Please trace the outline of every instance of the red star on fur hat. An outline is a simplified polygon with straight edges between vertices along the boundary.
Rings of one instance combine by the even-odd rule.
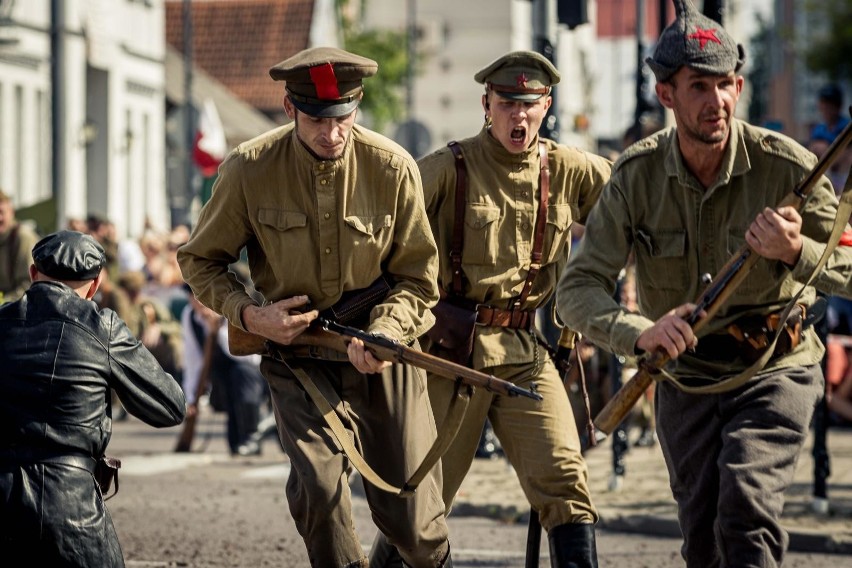
[[[708,41],[713,41],[721,45],[722,43],[718,37],[716,37],[716,29],[703,29],[699,27],[696,27],[696,32],[687,36],[688,39],[698,39],[700,43],[700,49],[704,49],[705,46]]]

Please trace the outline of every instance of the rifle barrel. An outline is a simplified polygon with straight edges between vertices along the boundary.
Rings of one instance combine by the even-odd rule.
[[[366,347],[382,360],[394,360],[400,363],[407,363],[422,368],[449,379],[457,379],[470,385],[481,387],[491,392],[508,396],[522,396],[538,401],[544,399],[536,390],[536,384],[532,382],[530,390],[496,377],[405,346],[397,341],[368,333],[356,328],[339,324],[319,317],[318,322],[324,330],[330,333],[357,338],[364,342]]]

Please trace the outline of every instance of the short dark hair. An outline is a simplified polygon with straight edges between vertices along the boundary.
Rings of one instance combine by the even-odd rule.
[[[843,101],[843,93],[839,86],[833,83],[831,83],[823,86],[818,92],[818,98],[823,101],[827,102],[836,106],[841,106]]]

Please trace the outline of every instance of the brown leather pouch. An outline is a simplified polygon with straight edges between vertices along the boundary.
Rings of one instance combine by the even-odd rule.
[[[121,466],[121,459],[103,456],[98,461],[95,467],[94,475],[97,482],[100,487],[104,500],[107,500],[117,494],[119,489],[118,474],[118,470]],[[114,481],[115,485],[115,490],[112,495],[108,495]]]
[[[427,333],[428,337],[444,351],[441,355],[447,359],[462,365],[468,365],[472,351],[477,312],[467,307],[459,305],[448,299],[441,299],[436,306],[431,309],[436,318],[436,323]]]
[[[738,342],[741,358],[750,363],[757,361],[763,354],[778,329],[780,322],[780,312],[776,312],[764,317],[749,317],[743,318],[728,326],[728,331]],[[791,312],[784,326],[784,331],[780,334],[773,353],[772,358],[776,358],[787,354],[797,347],[801,340],[802,327],[806,308],[802,305],[797,305]]]

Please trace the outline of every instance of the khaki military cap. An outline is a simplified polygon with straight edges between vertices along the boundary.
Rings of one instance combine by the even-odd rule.
[[[743,46],[735,42],[719,23],[698,12],[689,0],[674,0],[677,16],[674,22],[665,29],[658,40],[653,56],[646,59],[658,82],[665,82],[684,65],[703,73],[714,75],[724,75],[730,72],[738,72],[746,60]]]
[[[54,279],[68,281],[91,280],[96,278],[107,261],[104,250],[96,240],[89,235],[75,231],[63,230],[49,235],[40,240],[32,250],[33,263],[38,271]]]
[[[272,67],[269,72],[271,77],[277,81],[282,80],[286,82],[286,90],[295,107],[302,112],[315,117],[326,118],[345,116],[352,112],[359,104],[363,88],[362,78],[373,76],[377,72],[378,64],[373,60],[350,53],[340,49],[328,47],[318,47],[304,50]]]
[[[485,84],[502,97],[515,100],[528,101],[534,101],[550,93],[551,86],[557,84],[560,80],[560,74],[550,61],[541,54],[531,51],[515,51],[502,56],[477,73],[474,78],[477,82]]]

